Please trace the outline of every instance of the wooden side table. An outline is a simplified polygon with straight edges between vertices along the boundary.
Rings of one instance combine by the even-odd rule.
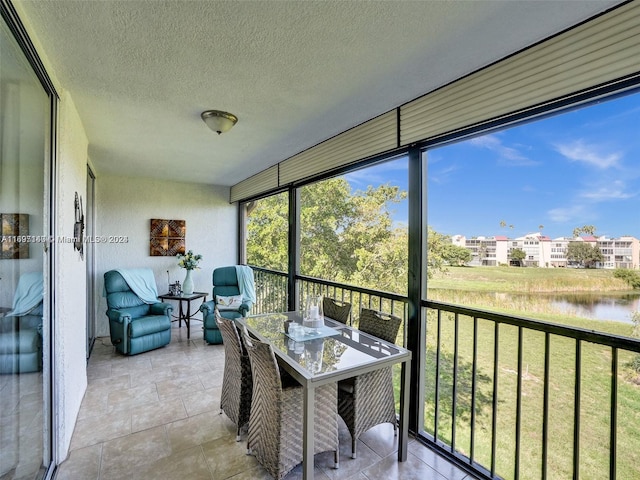
[[[191,302],[198,299],[202,299],[201,303],[205,303],[208,293],[202,292],[195,292],[190,295],[174,295],[167,293],[159,296],[158,298],[162,300],[173,300],[179,303],[178,316],[172,316],[176,319],[174,321],[179,321],[179,329],[181,326],[183,320],[187,327],[187,339],[190,339],[190,319],[198,312],[198,308],[191,314]],[[186,310],[183,306],[183,303],[186,303]]]

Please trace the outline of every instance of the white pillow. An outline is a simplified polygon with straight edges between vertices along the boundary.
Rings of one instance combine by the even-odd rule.
[[[242,295],[226,296],[220,296],[216,295],[216,305],[219,311],[226,310],[237,310],[242,304]]]

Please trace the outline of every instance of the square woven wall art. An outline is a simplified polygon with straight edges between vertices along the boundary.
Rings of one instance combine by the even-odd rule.
[[[150,256],[172,256],[185,253],[186,221],[180,220],[150,219]]]

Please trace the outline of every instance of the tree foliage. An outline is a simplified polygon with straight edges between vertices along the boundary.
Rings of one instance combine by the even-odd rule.
[[[408,233],[406,227],[393,225],[393,207],[406,198],[406,192],[400,190],[397,186],[383,185],[353,192],[348,182],[343,178],[337,177],[305,186],[300,189],[300,270],[303,275],[403,294],[406,293]],[[286,272],[288,253],[287,242],[288,218],[287,214],[288,202],[286,193],[259,200],[248,216],[247,227],[247,260],[251,264]]]
[[[600,249],[597,245],[591,245],[588,243],[580,241],[573,241],[568,244],[566,256],[569,261],[574,262],[586,268],[590,268],[594,267],[596,262],[600,262],[604,260],[604,257]]]
[[[573,232],[573,237],[575,238],[579,237],[582,233],[589,235],[595,235],[596,227],[592,225],[585,225],[582,227],[578,227],[574,228]]]
[[[628,269],[616,269],[613,274],[615,278],[619,278],[627,282],[631,288],[636,289],[640,289],[640,274],[636,271]],[[638,320],[638,336],[640,339],[640,314]]]
[[[249,264],[280,271],[286,271],[288,263],[288,195],[284,193],[270,196],[251,203],[247,209],[247,237],[246,241],[247,249],[247,260]]]
[[[451,243],[450,237],[437,232],[431,226],[427,226],[427,274],[428,278],[432,278],[437,273],[447,273],[446,263],[447,265],[447,251],[448,247]]]
[[[443,258],[445,262],[449,265],[454,266],[462,266],[468,263],[472,260],[473,256],[471,252],[467,248],[449,243],[444,246],[443,251]]]
[[[519,262],[520,265],[522,265],[522,261],[526,258],[526,252],[523,250],[519,248],[514,248],[509,251],[510,258],[511,260]]]
[[[406,198],[406,192],[400,190],[398,186],[382,185],[352,192],[346,179],[338,177],[303,187],[300,192],[301,230],[301,259],[300,268],[302,274],[372,288],[406,294],[408,236],[406,228],[394,226],[392,217],[394,206]]]
[[[395,224],[393,220],[394,207],[406,199],[407,194],[396,186],[382,185],[353,192],[346,179],[338,177],[300,187],[300,270],[303,275],[384,291],[406,294],[408,273],[408,232],[406,226]],[[288,196],[284,193],[258,200],[247,208],[247,262],[253,265],[286,272],[288,265]],[[427,273],[430,278],[438,272],[446,272],[446,265],[463,265],[472,259],[471,253],[463,247],[452,245],[450,237],[427,227]]]

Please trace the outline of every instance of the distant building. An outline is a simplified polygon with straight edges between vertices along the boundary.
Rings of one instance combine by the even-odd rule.
[[[455,245],[467,248],[472,253],[472,259],[468,264],[474,266],[496,266],[502,263],[508,262],[508,245],[507,247],[508,238],[505,236],[487,237],[481,236],[468,239],[461,235],[454,235],[451,242]]]
[[[640,268],[639,264],[640,250],[640,241],[634,237],[628,236],[624,236],[616,239],[609,239],[602,237],[598,239],[598,245],[604,257],[601,268],[621,268],[636,269]]]
[[[468,238],[462,235],[452,235],[452,244],[466,248],[472,253],[472,259],[468,264],[472,266],[491,266],[506,265],[510,264],[511,250],[516,249],[523,250],[526,255],[523,261],[523,266],[556,268],[573,266],[566,256],[569,243],[573,241],[586,242],[599,247],[604,257],[604,261],[596,263],[595,268],[616,269],[614,268],[640,269],[640,240],[631,236],[624,236],[617,238],[583,236],[574,238],[568,237],[561,237],[553,239],[538,232],[512,239],[505,236],[480,236]]]

